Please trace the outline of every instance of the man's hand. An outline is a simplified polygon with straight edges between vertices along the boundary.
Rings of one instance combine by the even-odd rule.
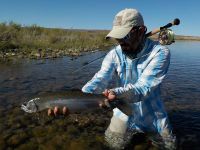
[[[106,89],[103,93],[103,94],[106,98],[103,102],[98,105],[101,107],[108,107],[106,108],[110,107],[109,101],[110,102],[116,99],[116,94],[111,90]],[[69,115],[69,109],[66,107],[60,108],[57,106],[55,107],[53,108],[55,109],[48,109],[48,116],[66,115],[65,116]]]
[[[103,93],[104,97],[105,95],[109,101],[111,101],[115,99],[116,99],[116,94],[111,90],[106,89]]]
[[[65,116],[67,116],[69,113],[69,111],[67,107],[63,107],[62,109],[57,106],[55,107],[54,107],[53,111],[52,109],[48,109],[48,116],[54,116],[61,115],[61,114]],[[62,111],[61,112],[61,110],[62,110]]]
[[[106,97],[104,101],[100,102],[99,105],[101,108],[110,108],[111,107],[110,102],[116,99],[116,94],[111,90],[106,89],[103,93],[104,96]]]

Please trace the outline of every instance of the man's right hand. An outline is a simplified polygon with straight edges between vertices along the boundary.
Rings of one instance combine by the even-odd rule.
[[[50,116],[55,116],[62,115],[66,116],[69,115],[69,109],[66,107],[60,108],[57,106],[55,106],[54,109],[51,109],[49,108],[47,113],[49,117]]]

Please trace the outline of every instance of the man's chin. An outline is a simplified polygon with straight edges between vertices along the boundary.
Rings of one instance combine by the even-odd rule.
[[[126,47],[122,47],[122,50],[126,52],[130,52],[132,50],[130,48]]]

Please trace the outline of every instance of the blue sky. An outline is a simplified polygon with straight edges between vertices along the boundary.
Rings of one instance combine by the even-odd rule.
[[[172,27],[175,34],[183,35],[187,35],[200,36],[200,0],[166,0],[168,1],[160,0],[0,0],[0,22],[6,22],[13,21],[19,23],[23,25],[29,25],[36,24],[45,27],[58,28],[91,29],[111,29],[113,20],[116,13],[121,10],[125,8],[135,8],[139,10],[142,14],[144,18],[145,24],[148,28],[148,31],[166,24],[171,21],[175,18],[180,18],[181,22],[180,26]]]

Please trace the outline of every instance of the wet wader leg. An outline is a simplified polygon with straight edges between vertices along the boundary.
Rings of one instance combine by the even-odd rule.
[[[114,115],[111,119],[111,122],[109,126],[105,132],[105,139],[107,143],[111,148],[116,149],[124,149],[126,146],[130,141],[132,137],[132,134],[129,132],[127,132],[127,121],[122,120],[118,118],[115,116]]]
[[[175,135],[168,133],[170,132],[166,132],[162,131],[164,132],[160,134],[156,133],[158,134],[155,133],[155,134],[148,135],[149,138],[152,143],[153,146],[157,147],[162,150],[176,150],[176,136],[173,136]]]
[[[126,145],[127,141],[125,141],[125,135],[127,127],[127,122],[120,119],[113,115],[113,118],[112,116],[110,124],[105,133],[105,139],[107,143],[111,148],[118,149],[124,149],[125,145]]]

